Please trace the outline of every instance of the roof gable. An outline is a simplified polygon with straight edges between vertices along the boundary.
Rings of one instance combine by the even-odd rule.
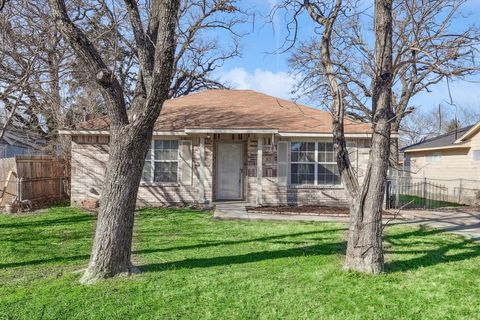
[[[472,138],[474,136],[480,132],[480,121],[475,125],[471,126],[470,129],[465,132],[456,142],[457,143],[461,143],[459,142],[465,141]]]

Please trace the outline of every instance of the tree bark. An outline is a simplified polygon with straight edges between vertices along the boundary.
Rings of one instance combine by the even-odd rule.
[[[102,190],[100,209],[97,222],[94,244],[88,267],[80,282],[91,283],[99,279],[123,274],[130,275],[138,272],[131,262],[131,251],[135,209],[138,190],[146,154],[149,148],[153,127],[153,122],[149,128],[145,128],[142,134],[137,135],[124,129],[117,130],[111,133],[111,139],[107,173],[105,183]]]
[[[357,198],[353,205],[349,231],[345,265],[345,269],[371,273],[379,273],[383,271],[384,261],[382,242],[382,210],[390,153],[390,141],[391,121],[394,115],[391,108],[392,94],[392,0],[375,0],[375,48],[376,72],[373,87],[372,107],[373,113],[373,130],[369,160],[364,181]]]
[[[350,222],[345,263],[345,269],[369,273],[377,273],[382,272],[384,264],[382,241],[382,208],[387,172],[389,164],[390,144],[390,122],[392,118],[391,104],[392,66],[392,7],[391,0],[377,0],[375,12],[376,54],[377,73],[373,87],[372,105],[373,117],[371,146],[368,165],[363,183],[359,184],[358,179],[351,167],[348,155],[344,133],[344,127],[345,107],[343,101],[342,89],[337,81],[330,51],[333,26],[342,6],[342,0],[336,0],[334,8],[328,18],[322,15],[309,0],[304,0],[304,4],[311,18],[324,26],[322,38],[321,59],[333,98],[332,111],[333,139],[337,157],[337,162],[342,181],[348,196],[350,207]]]
[[[390,145],[390,161],[391,167],[399,169],[400,152],[399,139],[397,138],[391,138]],[[400,119],[397,114],[395,121],[391,123],[391,132],[397,133],[399,132],[400,124],[401,119]]]
[[[145,85],[139,85],[140,91],[132,103],[135,107],[130,121],[127,115],[125,98],[123,92],[127,88],[122,88],[117,78],[107,66],[96,49],[83,32],[69,19],[64,0],[49,0],[56,25],[62,35],[70,44],[78,56],[84,61],[91,76],[95,78],[107,106],[107,110],[110,121],[110,149],[106,175],[100,201],[100,208],[93,247],[88,267],[81,280],[84,283],[92,283],[99,279],[138,272],[131,262],[131,250],[136,200],[145,159],[152,136],[154,125],[168,96],[172,78],[175,49],[175,32],[178,20],[179,0],[164,1],[154,0],[150,3],[150,16],[155,17],[155,32],[146,36],[138,13],[137,2],[128,1],[131,23],[136,39],[137,51],[150,60],[140,64],[140,74],[152,80]],[[146,43],[155,39],[155,46]]]
[[[100,209],[93,248],[88,268],[80,282],[87,283],[93,282],[101,278],[111,277],[116,275],[138,273],[138,269],[134,267],[131,261],[131,251],[135,210],[138,191],[145,159],[152,136],[154,125],[161,111],[163,103],[168,97],[172,74],[175,49],[175,32],[179,5],[179,1],[155,1],[151,3],[152,16],[158,17],[158,22],[155,51],[147,55],[154,58],[154,62],[141,66],[142,75],[148,74],[153,81],[145,88],[145,94],[139,96],[142,102],[143,107],[138,107],[130,124],[126,126],[112,127],[110,131],[110,151],[105,184],[102,191]],[[148,52],[154,48],[145,45],[142,50]],[[142,27],[134,22],[131,16],[133,29]],[[145,44],[137,43],[139,47]],[[142,29],[137,32],[144,33]]]

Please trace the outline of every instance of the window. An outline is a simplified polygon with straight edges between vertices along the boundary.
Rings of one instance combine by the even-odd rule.
[[[153,140],[149,151],[146,158],[142,179],[146,182],[158,182],[162,183],[167,182],[177,182],[178,168],[178,140]]]
[[[310,142],[295,142],[291,144],[291,184],[315,184],[315,170],[316,162],[315,158],[316,143]]]
[[[427,155],[426,159],[427,163],[439,163],[441,160],[441,153],[439,152],[434,152],[434,153]]]
[[[340,178],[336,161],[336,154],[333,148],[333,143],[319,142],[292,142],[291,147],[291,167],[290,176],[292,184],[304,184],[327,185],[340,185]]]
[[[340,185],[340,177],[336,160],[336,154],[333,148],[333,143],[318,143],[318,184],[335,185]]]
[[[480,150],[473,150],[473,154],[472,154],[474,162],[475,161],[480,161]]]
[[[405,156],[404,159],[403,165],[405,169],[409,170],[411,167],[411,160],[410,156]]]

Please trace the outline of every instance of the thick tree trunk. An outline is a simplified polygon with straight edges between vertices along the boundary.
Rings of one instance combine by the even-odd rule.
[[[379,273],[383,271],[384,261],[382,242],[382,212],[387,172],[389,164],[388,160],[389,154],[389,126],[388,121],[383,121],[375,126],[377,130],[372,139],[372,147],[370,153],[370,159],[366,174],[365,180],[356,199],[354,199],[350,212],[351,214],[345,265],[345,269],[368,273]]]
[[[81,281],[85,283],[91,283],[98,279],[137,272],[131,261],[131,252],[135,206],[145,158],[152,136],[154,124],[160,114],[163,103],[167,99],[171,82],[176,43],[175,38],[180,2],[176,0],[165,1],[157,0],[150,2],[149,12],[151,29],[147,38],[136,1],[126,1],[139,56],[146,57],[148,61],[140,59],[140,79],[150,78],[148,85],[140,85],[133,103],[130,121],[127,116],[125,99],[123,93],[126,88],[122,88],[118,79],[107,66],[98,52],[85,34],[69,18],[64,0],[49,0],[53,18],[63,37],[69,42],[76,53],[85,63],[90,74],[95,77],[106,104],[110,123],[110,149],[105,182],[102,191],[101,201],[93,248],[88,267]],[[151,45],[151,40],[155,40],[155,45]]]
[[[372,104],[373,116],[373,130],[369,162],[366,172],[365,179],[351,206],[351,216],[345,265],[345,269],[371,273],[378,273],[383,271],[384,261],[382,243],[382,211],[384,194],[390,154],[390,135],[392,115],[391,103],[392,99],[392,0],[375,0],[375,29],[376,43],[375,50],[377,70],[373,90]]]
[[[111,145],[105,182],[100,201],[100,209],[97,222],[94,244],[88,268],[81,280],[84,283],[92,283],[99,279],[123,274],[127,275],[138,272],[131,262],[131,249],[135,206],[145,158],[150,144],[152,129],[144,131],[143,135],[135,135],[123,128],[111,133]]]
[[[391,138],[390,145],[390,155],[391,165],[397,169],[398,165],[400,159],[399,142],[398,138]],[[391,128],[391,132],[393,132],[398,133],[400,125],[401,120],[397,114],[397,117],[393,123],[392,121]]]

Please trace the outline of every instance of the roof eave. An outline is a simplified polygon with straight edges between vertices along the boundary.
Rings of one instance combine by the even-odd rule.
[[[96,135],[107,136],[110,134],[109,130],[59,130],[58,133],[60,135]],[[189,135],[183,131],[153,131],[153,135],[156,136],[184,136]]]
[[[180,131],[169,131],[155,130],[153,133],[154,136],[185,136],[189,134],[213,134],[217,133],[238,134],[244,134],[248,133],[255,134],[277,134],[282,137],[309,137],[314,138],[331,137],[334,135],[330,132],[306,132],[284,131],[279,131],[278,129],[266,128],[187,128]],[[61,135],[109,135],[109,130],[86,130],[60,130],[57,132]],[[361,132],[359,133],[345,133],[345,137],[350,138],[370,138],[372,134],[371,132]],[[392,133],[391,138],[398,138],[398,133]]]
[[[460,143],[470,138],[475,134],[477,130],[480,130],[480,122],[479,122],[471,128],[463,135],[458,139],[454,142],[456,143]]]
[[[418,152],[429,151],[441,150],[456,149],[466,149],[470,148],[470,143],[465,143],[461,144],[457,144],[446,146],[430,147],[426,148],[410,149],[404,149],[403,152],[406,153]]]
[[[333,133],[329,132],[320,133],[312,132],[290,132],[282,131],[277,134],[282,137],[314,137],[312,138],[320,137],[318,138],[325,137],[333,137]],[[371,132],[361,132],[359,133],[344,133],[345,137],[350,138],[371,138],[372,134]],[[390,138],[398,138],[400,134],[396,133],[392,133]]]
[[[268,128],[186,128],[184,133],[190,134],[211,134],[222,133],[243,134],[247,133],[258,134],[277,134],[279,130]]]

